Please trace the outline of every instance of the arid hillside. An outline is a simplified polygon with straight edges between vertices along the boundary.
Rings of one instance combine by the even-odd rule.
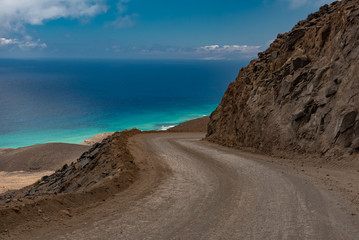
[[[89,146],[84,146],[75,144],[59,143],[49,143],[45,144],[42,144],[31,146],[14,149],[0,149],[0,171],[48,171],[55,170],[59,168],[65,164],[68,164],[77,159],[81,154],[89,149]]]
[[[293,153],[318,155],[337,160],[344,157],[352,159],[358,157],[359,139],[359,1],[345,0],[321,7],[319,11],[309,15],[307,19],[299,22],[290,32],[279,35],[266,51],[258,54],[258,59],[253,60],[246,68],[241,69],[236,80],[230,84],[219,106],[211,115],[207,137],[211,141],[224,145],[255,149],[270,154],[288,156]]]

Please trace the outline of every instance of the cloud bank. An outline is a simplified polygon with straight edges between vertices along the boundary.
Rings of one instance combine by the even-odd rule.
[[[39,38],[37,41],[33,41],[30,36],[26,38],[28,39],[22,40],[6,38],[0,38],[0,47],[17,47],[23,50],[27,50],[35,48],[43,49],[47,47],[47,45],[46,44],[41,42]]]
[[[76,19],[92,17],[99,14],[107,11],[107,7],[104,0],[0,0],[0,47],[12,49],[15,47],[25,50],[37,48],[43,49],[47,47],[46,43],[42,43],[39,39],[34,41],[26,32],[26,25],[41,25],[48,21],[64,18]]]
[[[140,47],[115,45],[107,49],[107,51],[111,51],[116,54],[126,56],[134,56],[142,58],[173,58],[173,55],[180,59],[191,59],[214,60],[224,60],[245,59],[249,59],[253,58],[257,56],[258,52],[263,51],[266,46],[233,45],[224,45],[214,44],[196,48],[186,47],[173,46],[169,45],[154,45],[150,47]]]
[[[309,5],[309,4],[317,6],[320,6],[325,4],[329,4],[335,1],[333,0],[281,0],[289,3],[290,8],[295,9],[301,7],[305,5]]]
[[[107,7],[103,0],[30,0],[0,0],[0,33],[4,34],[4,33],[16,31],[23,31],[26,24],[37,25],[42,25],[45,21],[63,18],[72,18],[91,17],[107,11]]]
[[[205,60],[227,59],[234,59],[241,58],[246,59],[255,57],[259,51],[260,52],[262,50],[262,46],[237,45],[219,45],[215,44],[217,45],[210,45],[197,48],[196,52]]]

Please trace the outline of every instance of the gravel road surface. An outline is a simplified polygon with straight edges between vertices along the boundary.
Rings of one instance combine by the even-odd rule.
[[[283,168],[257,159],[256,155],[222,147],[200,140],[205,135],[193,133],[164,133],[162,134],[145,134],[134,137],[131,142],[131,149],[138,162],[146,165],[142,179],[124,192],[120,193],[97,207],[77,216],[57,228],[32,233],[32,239],[183,239],[314,239],[359,239],[359,219],[357,214],[343,198],[312,183],[307,177],[299,175]]]

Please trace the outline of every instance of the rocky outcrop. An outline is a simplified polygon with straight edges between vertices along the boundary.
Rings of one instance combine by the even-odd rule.
[[[78,192],[87,192],[105,185],[108,190],[110,186],[119,190],[127,187],[137,178],[138,168],[134,161],[133,157],[130,153],[127,144],[129,138],[134,135],[140,133],[139,129],[128,131],[118,132],[110,136],[99,143],[95,144],[76,161],[71,163],[70,165],[66,164],[52,175],[43,177],[36,183],[19,192],[25,192],[25,197],[29,197],[40,196],[46,194],[71,193]]]
[[[258,54],[258,59],[253,60],[246,68],[241,69],[236,80],[230,84],[219,106],[211,115],[208,130],[207,138],[211,141],[225,145],[256,149],[270,154],[297,153],[319,154],[329,157],[339,157],[345,154],[357,156],[359,145],[359,2],[352,0],[345,0],[321,7],[319,11],[309,15],[307,19],[299,22],[290,32],[279,35],[266,51]]]
[[[122,191],[126,189],[140,177],[140,170],[136,162],[129,149],[129,138],[137,134],[142,133],[138,130],[134,129],[121,132],[117,132],[100,142],[95,144],[76,161],[70,164],[66,164],[52,175],[43,177],[33,185],[14,191],[9,191],[0,195],[0,239],[8,239],[11,233],[11,239],[19,239],[14,232],[22,233],[31,229],[36,229],[42,226],[48,226],[50,222],[57,223],[65,222],[74,216],[80,215],[89,210],[112,198]]]

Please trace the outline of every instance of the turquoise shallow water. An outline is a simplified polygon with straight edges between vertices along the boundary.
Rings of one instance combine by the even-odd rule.
[[[208,115],[217,107],[225,90],[230,82],[234,80],[240,68],[246,62],[214,61],[152,61],[76,60],[0,60],[0,148],[11,147],[19,147],[50,142],[80,143],[86,139],[100,133],[118,131],[135,127],[141,130],[160,130],[184,121]]]

